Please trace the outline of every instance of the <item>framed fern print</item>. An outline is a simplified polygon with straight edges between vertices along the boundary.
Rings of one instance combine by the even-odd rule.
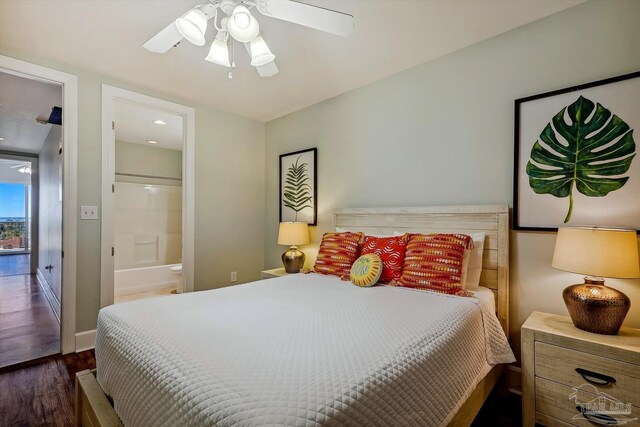
[[[280,222],[305,222],[309,225],[317,226],[317,148],[308,149],[280,155],[280,164],[279,168],[280,176],[279,194],[280,200]]]
[[[640,159],[638,155],[638,135],[640,131],[640,71],[630,74],[515,100],[514,230],[556,230],[560,226],[592,226],[629,228],[640,231]]]

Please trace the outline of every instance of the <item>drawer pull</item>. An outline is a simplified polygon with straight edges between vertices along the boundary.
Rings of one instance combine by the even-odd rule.
[[[576,410],[583,415],[584,418],[592,424],[603,425],[615,425],[619,424],[619,421],[612,417],[608,415],[590,411],[586,410],[580,406],[576,406]]]
[[[595,372],[580,368],[576,368],[575,371],[581,375],[584,380],[592,384],[604,386],[616,383],[616,379],[613,377]]]

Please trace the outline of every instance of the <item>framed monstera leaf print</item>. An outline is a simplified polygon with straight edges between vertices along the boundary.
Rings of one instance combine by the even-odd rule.
[[[524,230],[555,230],[560,226],[608,226],[640,230],[640,71],[630,74],[515,100],[514,228]]]
[[[280,177],[279,193],[280,203],[280,222],[305,222],[309,225],[317,225],[317,180],[316,176],[317,148],[308,149],[280,155],[280,163],[279,167]]]

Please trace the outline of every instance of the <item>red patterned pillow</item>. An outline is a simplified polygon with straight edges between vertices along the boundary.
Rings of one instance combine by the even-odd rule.
[[[400,278],[402,272],[408,238],[406,234],[402,236],[384,237],[365,236],[361,251],[361,255],[373,253],[377,255],[381,258],[383,266],[382,274],[379,280],[381,282],[388,282],[392,280],[396,280]]]
[[[470,236],[459,234],[434,234],[428,235],[410,234],[408,240],[401,278],[391,284],[398,286],[427,290],[456,295],[466,295],[462,281],[463,265],[463,260],[465,249],[473,249],[473,241]]]
[[[325,233],[321,242],[318,255],[314,267],[314,272],[329,275],[334,275],[343,278],[348,278],[350,273],[351,266],[359,256],[359,245],[363,237],[363,233],[346,232],[342,233]]]

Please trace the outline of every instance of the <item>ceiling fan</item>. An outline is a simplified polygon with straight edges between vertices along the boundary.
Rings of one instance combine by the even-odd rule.
[[[259,23],[249,10],[255,9],[262,15],[294,23],[343,37],[350,34],[354,26],[353,16],[343,13],[290,0],[209,0],[209,3],[198,5],[188,11],[166,27],[143,45],[147,50],[157,53],[166,53],[171,47],[175,47],[184,39],[198,46],[203,46],[206,42],[205,37],[208,21],[212,20],[217,33],[205,60],[219,65],[231,68],[235,68],[233,44],[233,40],[243,43],[251,59],[251,65],[256,68],[260,76],[265,77],[273,76],[279,72],[274,60],[275,56],[269,49],[260,32]],[[233,77],[230,69],[229,78]]]
[[[13,169],[15,168],[19,168],[18,171],[18,172],[22,173],[30,174],[32,173],[31,164],[29,163],[23,163],[25,164],[20,164],[9,167]]]

